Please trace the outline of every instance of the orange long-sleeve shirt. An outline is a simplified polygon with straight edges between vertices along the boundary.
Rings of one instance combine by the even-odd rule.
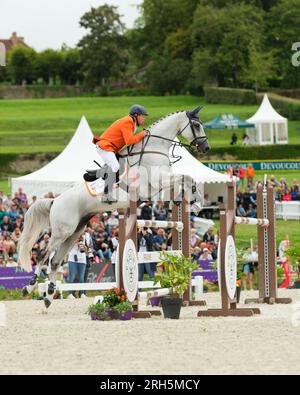
[[[142,133],[134,134],[136,127],[134,120],[129,116],[127,116],[115,122],[99,137],[95,138],[96,145],[97,145],[104,150],[113,152],[117,153],[126,145],[132,145],[137,143],[141,141],[143,137]]]

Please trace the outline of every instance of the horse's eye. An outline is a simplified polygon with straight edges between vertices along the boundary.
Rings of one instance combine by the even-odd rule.
[[[196,121],[193,122],[193,123],[195,127],[195,128],[200,129],[200,122]]]

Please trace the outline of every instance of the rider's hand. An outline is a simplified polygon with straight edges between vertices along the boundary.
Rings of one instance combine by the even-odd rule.
[[[149,135],[149,131],[145,130],[142,131],[143,137],[145,137]]]

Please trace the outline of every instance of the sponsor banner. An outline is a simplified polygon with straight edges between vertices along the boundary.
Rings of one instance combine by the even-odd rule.
[[[206,166],[216,171],[224,172],[228,171],[230,167],[234,166],[238,167],[243,166],[241,167],[247,168],[251,163],[255,170],[262,171],[289,171],[291,170],[296,171],[300,171],[300,161],[295,160],[296,161],[247,161],[231,162],[227,161],[205,162],[201,162]]]
[[[27,285],[28,285],[34,274],[34,272],[29,273],[20,268],[11,268],[1,267],[0,270],[0,290],[13,290],[17,289],[22,288]]]

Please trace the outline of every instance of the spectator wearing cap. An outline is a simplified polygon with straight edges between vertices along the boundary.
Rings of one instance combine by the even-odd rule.
[[[211,254],[208,248],[204,248],[202,254],[200,256],[200,260],[206,261],[207,260],[211,260],[213,259]]]
[[[9,217],[13,223],[15,222],[17,217],[19,217],[20,213],[17,205],[15,202],[13,202],[10,209],[9,209],[8,213]]]
[[[7,260],[6,267],[9,268],[14,268],[18,266],[17,262],[13,260],[15,259],[11,256],[9,256]]]

